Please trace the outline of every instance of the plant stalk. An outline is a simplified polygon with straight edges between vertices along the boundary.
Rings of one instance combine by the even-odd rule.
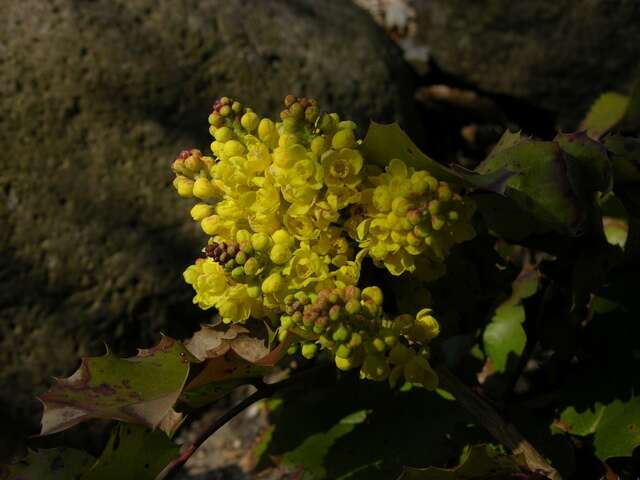
[[[552,480],[561,480],[561,476],[544,458],[535,448],[513,425],[506,422],[500,415],[488,402],[458,379],[451,371],[443,366],[436,369],[440,379],[440,385],[446,390],[453,394],[457,401],[463,408],[474,416],[478,421],[492,436],[516,455],[521,454],[531,470],[544,475]]]

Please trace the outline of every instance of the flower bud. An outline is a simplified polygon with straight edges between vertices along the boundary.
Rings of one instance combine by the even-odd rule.
[[[231,140],[226,142],[225,142],[223,151],[225,156],[228,158],[236,156],[240,156],[244,154],[246,150],[243,144],[236,140]]]
[[[302,356],[308,359],[311,359],[315,357],[318,348],[316,344],[312,343],[308,343],[304,345],[303,345],[301,350]]]
[[[193,191],[194,181],[186,177],[182,176],[178,176],[174,180],[173,184],[177,191],[180,196],[185,197],[193,197]]]
[[[247,111],[241,118],[241,123],[242,127],[246,130],[250,132],[255,130],[259,126],[260,120],[257,114],[251,111]]]
[[[376,305],[381,307],[383,304],[383,295],[382,291],[379,287],[375,286],[370,286],[372,287],[367,287],[362,290],[362,297],[365,301],[370,300]]]
[[[252,246],[256,251],[260,251],[262,252],[266,251],[270,249],[273,243],[272,239],[268,235],[264,233],[256,233],[251,236],[251,242]]]
[[[220,225],[219,217],[216,215],[210,215],[202,220],[200,223],[202,230],[208,235],[212,236],[216,234]]]
[[[278,265],[282,265],[288,261],[292,254],[291,249],[286,245],[281,244],[277,244],[272,247],[269,255],[272,262]]]
[[[201,199],[205,200],[216,196],[217,190],[215,186],[205,177],[198,177],[195,181],[193,187],[193,195]]]
[[[265,293],[273,293],[279,290],[282,284],[282,276],[278,273],[272,273],[263,281],[262,286],[262,291]]]
[[[353,148],[355,145],[355,139],[354,132],[349,128],[337,130],[332,139],[332,147],[337,150],[344,148]]]
[[[190,212],[193,219],[198,222],[211,215],[214,213],[214,207],[210,205],[203,203],[199,203],[192,207]]]

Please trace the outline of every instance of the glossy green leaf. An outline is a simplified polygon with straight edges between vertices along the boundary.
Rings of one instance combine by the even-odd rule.
[[[449,182],[459,182],[459,178],[447,168],[426,155],[416,146],[402,129],[396,123],[388,124],[382,124],[371,122],[363,143],[361,147],[367,161],[383,168],[394,158],[404,161],[406,165],[421,170],[427,170],[440,179]]]
[[[335,425],[325,432],[313,434],[305,439],[299,446],[285,454],[282,459],[283,466],[292,467],[301,467],[307,476],[319,480],[325,478],[327,474],[324,464],[325,458],[331,447],[335,444],[337,440],[353,431],[357,426],[365,421],[369,412],[365,410],[360,410],[344,417]]]
[[[95,463],[95,458],[87,453],[73,449],[61,447],[59,448],[34,451],[29,451],[26,457],[14,464],[4,466],[0,465],[0,480],[77,480]]]
[[[151,349],[141,350],[136,357],[122,359],[109,352],[101,357],[84,358],[80,367],[73,375],[65,379],[58,379],[51,389],[39,398],[44,404],[41,435],[58,432],[91,418],[115,419],[122,421],[146,425],[155,428],[167,419],[174,419],[173,425],[167,425],[168,430],[173,429],[179,420],[172,408],[181,393],[189,372],[190,362],[195,360],[181,343],[168,337],[163,337],[160,343]]]
[[[415,388],[404,392],[393,390],[384,382],[361,381],[356,375],[342,376],[337,383],[307,391],[302,394],[293,391],[284,398],[283,405],[273,414],[274,428],[267,454],[273,458],[280,458],[304,443],[311,434],[345,428],[339,423],[347,415],[359,409],[370,411],[366,420],[334,443],[324,457],[322,467],[326,472],[326,478],[347,480],[386,480],[397,477],[405,464],[423,467],[431,465],[443,465],[458,459],[463,447],[468,444],[489,441],[490,437],[458,404],[426,390]],[[302,470],[308,470],[305,465],[301,465]]]
[[[576,133],[566,134],[561,133],[556,136],[555,140],[565,152],[571,156],[572,160],[577,163],[579,179],[581,183],[579,187],[588,192],[601,192],[606,193],[610,192],[613,186],[613,174],[611,162],[606,149],[603,144],[590,138],[583,132],[574,132]]]
[[[612,163],[615,181],[616,185],[631,184],[640,182],[640,139],[618,135],[610,135],[604,140],[604,144],[607,150]]]
[[[573,181],[577,176],[577,166],[556,142],[528,141],[505,148],[490,156],[477,167],[476,171],[486,174],[505,169],[517,174],[508,180],[505,195],[516,203],[525,216],[533,215],[536,220],[567,233],[575,235],[580,234],[589,215],[590,204],[584,202],[578,185]]]
[[[461,458],[458,466],[451,468],[430,467],[422,469],[406,467],[398,480],[498,480],[514,478],[512,474],[522,472],[523,460],[513,456],[501,453],[489,445],[475,445],[466,449]]]
[[[495,370],[499,372],[505,372],[516,367],[519,359],[526,345],[526,334],[522,325],[524,314],[522,306],[509,306],[502,310],[498,309],[493,320],[485,329],[483,335],[483,341],[485,350],[489,357]]]
[[[367,161],[382,168],[389,164],[390,160],[396,158],[402,160],[409,166],[417,170],[426,170],[441,180],[466,186],[502,193],[506,182],[513,174],[505,170],[499,170],[482,176],[476,172],[457,166],[453,169],[448,168],[427,156],[417,147],[398,125],[394,123],[385,125],[371,122],[369,128],[362,145],[362,150]]]
[[[602,460],[619,456],[631,456],[634,448],[640,444],[640,396],[635,396],[628,400],[616,400],[606,405],[598,403],[585,410],[578,410],[574,407],[569,407],[562,411],[558,426],[570,433],[580,436],[594,435],[594,444],[596,455]]]
[[[152,480],[178,455],[179,447],[175,444],[160,430],[152,431],[140,425],[120,424],[113,431],[105,449],[91,470],[81,477],[81,480],[110,480],[119,479]]]
[[[609,92],[602,95],[595,101],[587,115],[581,124],[581,128],[587,131],[589,135],[594,138],[599,138],[614,128],[623,120],[629,104],[629,97],[613,92]]]
[[[640,127],[640,80],[635,82],[629,95],[624,95],[614,92],[608,92],[603,94],[595,101],[586,117],[581,124],[581,128],[587,130],[589,136],[596,138],[600,138],[610,131],[616,130],[637,131]]]

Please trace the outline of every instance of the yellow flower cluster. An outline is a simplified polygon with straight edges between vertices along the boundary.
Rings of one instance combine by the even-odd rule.
[[[252,317],[269,317],[281,306],[286,295],[302,290],[312,292],[327,287],[353,285],[357,283],[363,254],[357,256],[340,223],[341,211],[361,199],[359,188],[363,179],[363,159],[357,147],[354,122],[340,120],[337,114],[319,114],[315,101],[287,96],[280,123],[260,117],[250,109],[226,97],[217,100],[209,117],[213,157],[205,156],[198,150],[183,151],[172,166],[176,175],[174,185],[180,196],[195,197],[201,201],[190,212],[210,239],[209,244],[232,250],[225,253],[225,267],[209,255],[187,269],[184,279],[196,289],[195,302],[203,308],[216,307],[225,322],[243,322]]]
[[[416,261],[426,265],[423,273],[434,278],[444,272],[443,262],[451,247],[475,236],[470,220],[474,210],[473,205],[451,189],[447,182],[437,180],[426,171],[409,168],[400,159],[392,159],[384,172],[367,178],[368,187],[362,191],[360,204],[352,209],[351,216],[347,222],[350,233],[362,249],[366,249],[376,264],[383,264],[392,275],[400,275],[406,271],[412,272],[416,270]]]
[[[316,101],[288,96],[278,122],[262,117],[225,96],[215,102],[209,118],[212,156],[205,156],[198,150],[182,151],[173,164],[174,185],[179,195],[198,199],[190,214],[210,238],[203,254],[183,275],[196,292],[194,300],[202,309],[216,308],[225,323],[244,322],[251,318],[268,319],[278,331],[278,339],[289,342],[289,351],[300,349],[303,356],[311,359],[319,349],[326,350],[341,370],[359,368],[362,377],[378,380],[388,379],[393,386],[401,379],[432,389],[437,383],[437,376],[429,364],[429,342],[439,333],[439,326],[427,308],[415,315],[386,316],[382,308],[382,291],[377,287],[358,288],[362,262],[366,255],[395,275],[414,271],[420,262],[426,265],[421,279],[442,273],[444,257],[453,245],[474,235],[470,223],[473,207],[447,184],[422,171],[415,171],[397,159],[391,160],[384,172],[364,164],[353,121],[342,121],[336,113],[320,114]]]

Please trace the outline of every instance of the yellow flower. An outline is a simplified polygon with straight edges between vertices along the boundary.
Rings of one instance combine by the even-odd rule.
[[[322,281],[328,277],[328,266],[322,260],[321,256],[309,248],[308,244],[304,244],[294,252],[290,262],[283,272],[287,277],[292,288],[297,289],[303,288],[315,281]]]
[[[322,164],[326,186],[333,187],[337,187],[346,186],[352,188],[356,187],[361,181],[360,173],[363,165],[363,159],[360,153],[356,150],[349,148],[343,148],[339,150],[331,150],[323,154],[322,159]]]

